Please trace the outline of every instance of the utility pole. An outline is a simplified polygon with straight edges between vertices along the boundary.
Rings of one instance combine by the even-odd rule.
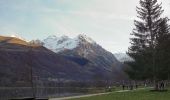
[[[35,88],[34,87],[34,82],[33,73],[32,62],[33,64],[32,59],[32,54],[33,50],[32,49],[32,45],[30,43],[29,45],[28,58],[29,58],[28,61],[28,63],[30,67],[30,78],[32,90],[32,94],[34,99],[36,98]]]

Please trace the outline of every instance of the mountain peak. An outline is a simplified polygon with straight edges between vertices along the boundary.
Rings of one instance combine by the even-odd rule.
[[[93,44],[96,42],[94,41],[90,38],[83,34],[81,34],[79,35],[78,36],[74,38],[70,38],[70,37],[64,35],[59,37],[58,37],[55,35],[50,36],[43,40],[44,46],[48,48],[49,49],[50,49],[55,52],[58,52],[66,50],[71,50],[77,47],[81,44],[87,44],[85,43],[89,44]]]
[[[8,43],[17,44],[28,45],[28,44],[25,40],[12,36],[14,37],[10,36],[0,36],[0,42],[3,43]]]
[[[51,35],[46,38],[50,39],[54,39],[58,37],[55,35]]]
[[[49,49],[50,49],[55,52],[58,52],[63,51],[67,49],[73,49],[77,47],[78,43],[79,42],[71,38],[69,38],[69,37],[64,35],[59,37],[55,36],[57,35],[53,35],[51,36],[50,36],[43,40],[44,46],[48,48]]]
[[[60,37],[62,38],[61,39],[67,40],[65,39],[70,39],[68,36],[64,35]]]
[[[79,34],[77,37],[77,39],[82,41],[86,41],[90,43],[94,43],[96,42],[91,39],[91,38],[84,34]]]

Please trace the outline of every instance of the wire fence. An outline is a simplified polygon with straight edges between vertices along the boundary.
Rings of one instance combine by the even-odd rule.
[[[89,88],[73,87],[75,88],[71,87],[38,87],[34,88],[28,87],[0,87],[0,100],[4,100],[20,98],[26,98],[33,97],[33,93],[35,93],[36,98],[44,98],[55,97],[59,97],[72,96],[85,94],[99,92],[105,92],[105,88]]]

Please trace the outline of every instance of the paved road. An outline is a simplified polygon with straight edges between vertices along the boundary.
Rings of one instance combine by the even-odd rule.
[[[114,93],[114,92],[106,92],[108,93],[104,93],[90,94],[86,95],[74,96],[66,97],[56,98],[52,98],[48,100],[63,100],[72,99],[84,97],[97,96],[107,94]],[[115,93],[117,92],[124,92],[133,91],[131,90],[118,90],[120,91],[115,91]],[[138,90],[147,89],[145,88],[138,88],[140,89],[136,89]],[[150,88],[150,87],[149,86],[149,88]]]

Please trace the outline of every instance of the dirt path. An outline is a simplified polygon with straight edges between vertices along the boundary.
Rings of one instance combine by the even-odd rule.
[[[107,94],[114,93],[114,92],[106,92],[108,93],[104,93],[90,94],[86,95],[74,96],[66,97],[56,98],[52,98],[48,100],[63,100],[72,99],[84,97],[97,96]],[[117,92],[125,92],[132,91],[132,90],[118,90],[120,91],[115,91],[115,93]],[[147,89],[145,88],[138,88],[140,89],[136,89],[138,90]],[[136,90],[133,90],[133,92],[134,91]]]
[[[108,93],[104,93],[92,94],[84,95],[76,96],[66,97],[56,98],[52,98],[48,100],[61,100],[72,99],[76,98],[87,97],[100,95],[112,93],[113,92],[109,92]]]

